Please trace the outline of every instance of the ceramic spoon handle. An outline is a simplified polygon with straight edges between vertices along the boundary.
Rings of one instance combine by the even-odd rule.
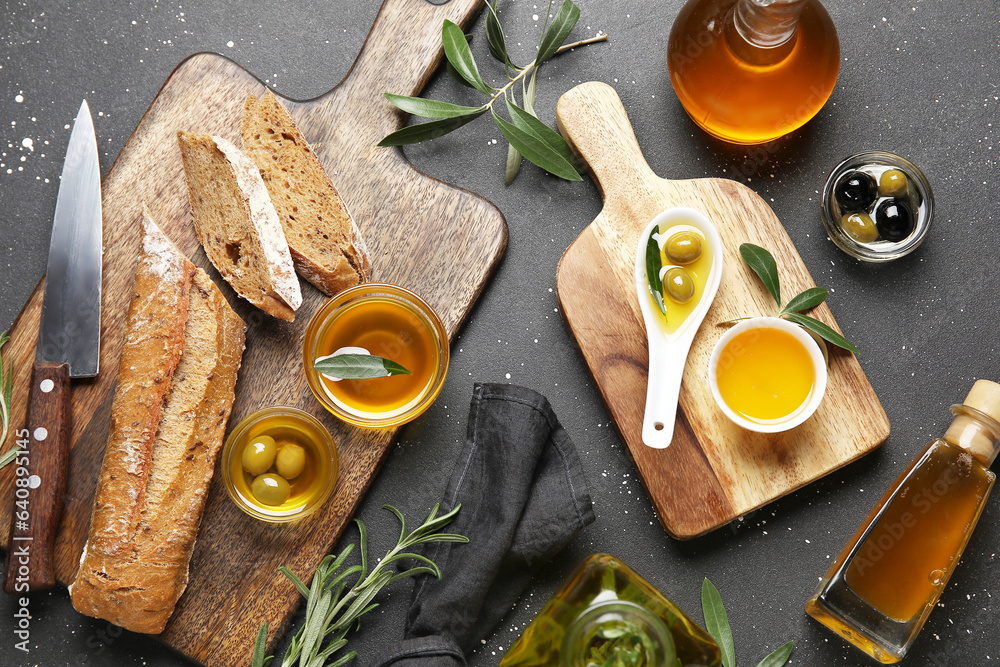
[[[644,444],[655,449],[663,449],[669,446],[673,438],[680,389],[686,360],[693,336],[684,335],[682,339],[668,345],[651,339],[649,349],[649,373],[647,387],[646,407],[643,421],[642,438]]]

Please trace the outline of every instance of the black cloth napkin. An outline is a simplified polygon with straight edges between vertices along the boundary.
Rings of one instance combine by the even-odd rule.
[[[469,536],[470,544],[440,543],[432,545],[426,554],[443,569],[443,580],[421,575],[416,582],[402,642],[387,646],[370,665],[378,667],[466,667],[465,657],[481,639],[487,637],[519,598],[536,567],[557,553],[578,531],[595,519],[577,451],[543,395],[515,385],[475,384],[466,441],[451,477],[442,505],[444,512],[461,503],[461,512],[448,530]]]

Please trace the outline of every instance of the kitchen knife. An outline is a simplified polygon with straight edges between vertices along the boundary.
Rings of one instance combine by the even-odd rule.
[[[100,170],[94,125],[85,99],[74,121],[58,190],[46,275],[36,354],[29,393],[28,416],[28,443],[18,455],[7,565],[2,588],[9,594],[52,588],[55,584],[53,551],[66,485],[71,426],[69,379],[97,376],[99,363],[102,251],[102,216]]]

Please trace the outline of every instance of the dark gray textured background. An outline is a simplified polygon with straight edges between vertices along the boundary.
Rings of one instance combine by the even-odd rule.
[[[607,31],[611,41],[560,56],[542,69],[536,109],[551,125],[558,95],[581,81],[602,80],[618,88],[650,166],[663,177],[731,176],[746,183],[772,204],[818,284],[832,289],[830,304],[844,332],[863,350],[860,359],[892,422],[892,437],[878,452],[707,537],[681,544],[665,536],[557,309],[554,275],[560,255],[602,207],[594,184],[560,182],[528,164],[512,187],[501,184],[506,147],[500,132],[484,118],[436,142],[405,150],[418,169],[492,199],[505,215],[511,231],[507,255],[454,346],[451,372],[439,401],[406,430],[358,513],[372,532],[373,558],[392,546],[397,524],[380,506],[392,502],[416,522],[441,495],[463,434],[473,381],[515,382],[545,393],[580,450],[599,519],[540,572],[529,592],[469,663],[476,667],[493,665],[573,566],[592,552],[607,551],[624,559],[699,621],[701,578],[710,577],[726,600],[741,666],[751,665],[789,638],[796,642],[791,665],[870,665],[868,660],[803,614],[803,603],[861,519],[914,454],[949,423],[948,405],[960,401],[975,378],[1000,379],[996,350],[998,315],[997,146],[1000,10],[995,2],[917,0],[889,3],[829,0],[826,4],[840,32],[843,62],[837,88],[821,114],[768,155],[725,146],[708,138],[688,120],[671,90],[664,55],[668,32],[681,0],[579,0],[582,15],[574,40]],[[91,103],[105,174],[166,78],[183,58],[205,49],[229,56],[288,97],[309,98],[329,90],[346,74],[379,8],[377,1],[138,2],[118,0],[6,2],[0,33],[0,328],[8,327],[43,273],[59,175],[71,121],[83,97]],[[923,168],[934,189],[938,213],[927,241],[916,253],[887,267],[864,266],[836,249],[821,227],[817,197],[827,171],[845,156],[868,148],[902,153]],[[958,570],[904,665],[986,665],[1000,658],[995,628],[1000,620],[1000,506],[989,504]],[[0,665],[187,665],[154,639],[125,633],[73,612],[64,590],[32,596],[31,651],[26,658],[13,649],[12,599],[0,594]],[[541,32],[545,0],[500,0],[501,17],[519,60],[528,61]],[[351,644],[362,654],[400,635],[409,583],[389,591]],[[425,91],[435,97],[472,105],[479,95],[438,75]],[[488,59],[479,19],[473,48],[489,77],[500,75]],[[342,543],[358,538],[352,527]]]

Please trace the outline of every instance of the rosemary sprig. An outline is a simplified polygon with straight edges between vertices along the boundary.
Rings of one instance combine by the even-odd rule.
[[[308,588],[289,568],[278,568],[306,599],[305,622],[292,639],[281,663],[283,667],[291,667],[297,663],[301,667],[341,667],[357,657],[353,651],[328,663],[332,655],[347,644],[346,636],[352,627],[356,627],[360,617],[379,605],[371,602],[383,588],[399,580],[421,574],[431,574],[439,578],[443,575],[438,566],[429,558],[411,551],[412,547],[435,542],[450,542],[467,543],[469,539],[462,535],[439,532],[459,513],[460,505],[443,516],[436,516],[440,506],[435,505],[427,518],[420,527],[408,533],[406,521],[402,513],[392,505],[385,505],[401,522],[401,530],[397,545],[369,573],[367,553],[367,528],[359,519],[361,564],[341,569],[354,548],[353,544],[347,546],[338,556],[328,555],[320,563]],[[268,667],[274,656],[265,656],[268,624],[262,623],[252,652],[251,667]],[[394,563],[407,559],[419,561],[417,566],[398,572],[389,569]],[[357,573],[358,577],[353,586],[348,587],[346,580]]]
[[[734,642],[726,611],[717,588],[707,578],[703,580],[702,592],[702,604],[706,628],[711,636],[715,639],[722,652],[722,662],[725,667],[735,667],[736,663]],[[787,662],[793,649],[793,642],[789,641],[778,648],[758,663],[757,667],[783,667]]]
[[[422,142],[440,137],[474,120],[489,111],[495,123],[509,143],[505,177],[508,186],[519,171],[522,156],[555,176],[572,181],[582,180],[577,160],[563,138],[539,119],[534,109],[538,68],[548,59],[569,49],[606,40],[605,34],[566,45],[565,41],[579,20],[580,10],[571,0],[564,0],[555,16],[548,22],[554,0],[549,0],[546,21],[536,58],[523,68],[514,63],[507,50],[506,37],[499,22],[495,0],[487,0],[486,32],[490,55],[504,66],[508,82],[497,89],[485,82],[474,59],[466,36],[460,27],[450,21],[443,21],[442,40],[449,71],[459,82],[488,96],[490,100],[477,108],[421,98],[384,93],[389,102],[404,111],[413,115],[437,120],[405,127],[383,138],[379,146],[398,146]],[[500,118],[493,106],[502,97],[510,121]],[[517,105],[516,85],[520,83],[522,104]]]
[[[0,420],[2,424],[0,428],[0,448],[5,443],[9,432],[11,413],[14,369],[12,358],[5,373],[2,352],[2,348],[11,338],[5,330],[0,336]],[[0,469],[14,461],[21,447],[15,444],[0,457]]]
[[[856,354],[860,352],[858,348],[843,336],[824,323],[801,312],[822,304],[829,294],[828,290],[813,286],[790,299],[777,316],[798,324],[828,342]],[[758,276],[779,307],[781,306],[779,278],[775,259],[768,250],[750,243],[743,243],[739,249],[742,258]]]

